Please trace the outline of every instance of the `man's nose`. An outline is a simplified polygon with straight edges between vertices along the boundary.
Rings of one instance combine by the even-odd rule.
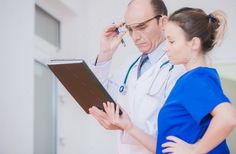
[[[135,42],[136,41],[139,40],[141,37],[141,35],[139,31],[133,31],[131,35],[131,36]]]

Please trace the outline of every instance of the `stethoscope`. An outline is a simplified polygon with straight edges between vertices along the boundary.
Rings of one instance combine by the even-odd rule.
[[[119,89],[119,92],[124,95],[127,93],[127,82],[130,72],[135,64],[137,63],[141,56],[139,56],[130,66],[128,69],[128,70],[125,76],[124,80]],[[165,65],[166,65],[170,63],[170,61],[168,60],[164,62],[163,62],[160,67],[161,70]],[[170,71],[175,67],[172,65],[171,66],[169,70]]]

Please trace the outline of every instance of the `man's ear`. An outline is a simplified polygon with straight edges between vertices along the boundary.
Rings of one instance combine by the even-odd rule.
[[[201,41],[199,37],[193,37],[191,41],[191,46],[192,50],[197,51],[201,49]]]
[[[159,26],[164,30],[166,26],[168,21],[168,17],[164,15],[159,19]]]

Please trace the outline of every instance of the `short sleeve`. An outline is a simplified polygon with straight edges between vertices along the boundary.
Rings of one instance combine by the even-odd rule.
[[[220,82],[218,78],[214,78],[214,79],[207,76],[199,76],[195,75],[190,78],[185,79],[185,81],[183,87],[183,91],[181,95],[181,100],[182,104],[186,110],[190,113],[194,120],[199,124],[201,124],[202,120],[207,116],[209,116],[212,110],[218,105],[224,102],[229,102],[229,99],[225,96],[221,87]]]

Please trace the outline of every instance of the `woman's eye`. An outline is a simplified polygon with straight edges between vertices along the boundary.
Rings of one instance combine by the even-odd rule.
[[[174,42],[175,41],[170,41],[169,39],[169,43],[173,44]]]

